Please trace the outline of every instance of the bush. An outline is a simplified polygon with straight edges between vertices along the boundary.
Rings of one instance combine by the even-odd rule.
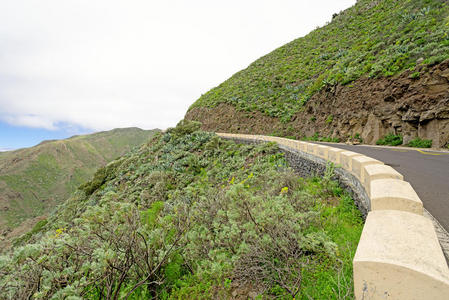
[[[401,135],[387,134],[384,138],[380,139],[376,142],[376,145],[388,145],[395,146],[402,145],[403,143],[403,139]]]
[[[175,137],[193,133],[193,132],[198,131],[201,127],[201,122],[195,121],[185,120],[181,120],[177,125],[175,128],[168,129],[168,133],[173,134]]]
[[[407,144],[409,147],[426,148],[431,148],[432,146],[432,140],[426,139],[422,139],[418,137],[412,140]]]
[[[31,243],[15,248],[14,252],[0,257],[0,295],[7,295],[11,299],[126,299],[129,294],[131,299],[231,299],[234,291],[245,291],[241,298],[248,298],[249,291],[259,293],[261,298],[279,297],[285,299],[299,298],[330,299],[339,291],[351,298],[353,293],[352,278],[352,261],[362,229],[362,219],[353,202],[332,179],[332,174],[329,170],[324,178],[302,179],[287,167],[285,158],[274,143],[255,145],[237,144],[187,126],[174,133],[170,132],[156,136],[148,145],[135,150],[100,171],[86,187],[86,193],[78,192],[45,221],[38,223],[29,235]]]
[[[409,76],[411,79],[419,79],[420,77],[420,72],[415,72],[413,73]]]
[[[341,138],[328,136],[326,137],[322,137],[317,133],[313,134],[315,135],[309,137],[305,136],[301,138],[301,140],[306,141],[311,141],[328,142],[338,143],[342,140],[339,139]]]

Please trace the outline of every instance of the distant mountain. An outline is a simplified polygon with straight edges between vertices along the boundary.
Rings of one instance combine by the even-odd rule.
[[[79,136],[74,136],[68,139],[60,140],[45,141],[34,147],[0,153],[0,241],[5,238],[23,233],[38,220],[40,216],[45,214],[68,198],[70,194],[74,192],[78,186],[88,180],[98,168],[104,165],[145,142],[158,130],[144,130],[137,128],[125,128]]]

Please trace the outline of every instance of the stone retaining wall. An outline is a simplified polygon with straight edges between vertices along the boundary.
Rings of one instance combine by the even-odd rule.
[[[364,227],[353,262],[355,299],[449,299],[449,270],[432,222],[423,216],[423,204],[409,182],[404,181],[402,175],[382,162],[358,153],[316,144],[276,137],[236,134],[217,133],[220,137],[247,143],[276,142],[285,154],[288,162],[300,175],[305,176],[324,173],[327,163],[331,161],[336,167],[335,172],[336,178],[344,188],[351,192],[357,205],[366,219]]]

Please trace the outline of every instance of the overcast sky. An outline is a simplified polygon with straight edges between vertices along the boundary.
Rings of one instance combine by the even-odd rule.
[[[250,1],[238,0],[217,1],[135,0],[1,0],[0,5],[0,122],[10,130],[17,127],[53,131],[57,137],[61,132],[74,133],[133,126],[149,129],[173,126],[183,117],[187,109],[198,97],[248,65],[257,58],[331,20],[333,13],[338,12],[354,4],[356,0],[273,0],[269,1],[259,0]],[[0,148],[8,147],[6,129],[0,126]]]

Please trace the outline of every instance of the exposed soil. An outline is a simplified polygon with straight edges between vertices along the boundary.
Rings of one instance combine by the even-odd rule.
[[[266,134],[301,137],[317,134],[322,137],[339,137],[343,142],[358,133],[363,139],[364,143],[373,144],[380,138],[388,133],[401,134],[404,138],[404,144],[416,137],[433,140],[433,147],[445,147],[449,145],[449,60],[440,64],[429,68],[423,66],[418,68],[414,72],[408,71],[394,77],[376,79],[362,78],[346,86],[339,85],[327,87],[311,98],[302,110],[293,117],[292,121],[286,124],[275,118],[267,116],[258,111],[254,112],[237,111],[232,105],[222,103],[214,108],[195,108],[187,112],[185,118],[202,122],[204,130],[220,132]],[[415,72],[420,72],[420,77],[414,80],[410,77]]]
[[[26,233],[38,222],[46,218],[45,214],[44,216],[39,216],[32,218],[26,220],[17,227],[13,229],[1,229],[0,232],[0,253],[7,250],[11,248],[12,244],[12,241],[16,238]]]

